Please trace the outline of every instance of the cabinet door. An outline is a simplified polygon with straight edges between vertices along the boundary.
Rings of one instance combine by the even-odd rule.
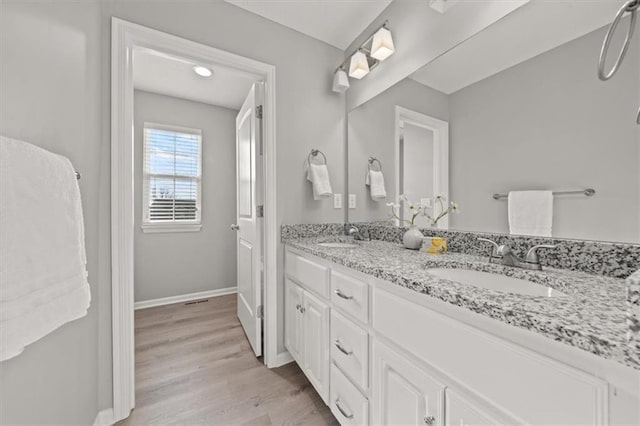
[[[496,419],[498,417],[488,414],[496,410],[492,407],[484,407],[478,404],[473,404],[448,387],[445,392],[445,402],[446,426],[489,426],[509,424],[517,424],[513,422],[504,422]]]
[[[326,403],[328,401],[329,391],[329,355],[330,351],[329,344],[329,326],[330,310],[328,305],[305,291],[303,299],[302,318],[302,336],[303,346],[302,353],[303,363],[302,368],[311,383],[322,398]]]
[[[436,380],[420,368],[385,344],[375,341],[373,349],[372,408],[372,419],[374,424],[389,425],[416,425],[443,426],[443,394],[445,386]]]
[[[285,346],[294,359],[302,366],[302,318],[303,290],[297,285],[287,278],[285,284]]]

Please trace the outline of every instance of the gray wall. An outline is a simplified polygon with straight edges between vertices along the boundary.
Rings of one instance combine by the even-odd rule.
[[[236,286],[236,235],[228,228],[235,220],[236,211],[235,160],[235,120],[237,111],[221,107],[136,90],[134,97],[135,181],[135,238],[134,242],[135,260],[135,301],[142,301]],[[142,207],[143,130],[145,122],[149,122],[198,129],[202,129],[202,227],[199,232],[145,233],[141,230]]]
[[[449,121],[448,97],[442,93],[409,79],[405,79],[371,100],[350,112],[348,118],[349,192],[357,195],[357,209],[349,209],[349,221],[387,220],[392,216],[386,203],[394,201],[396,184],[395,155],[394,141],[395,133],[395,105],[399,106],[446,121]],[[365,185],[365,175],[367,168],[367,159],[371,156],[378,158],[383,166],[387,198],[380,201],[371,200],[369,189]]]
[[[30,142],[54,152],[67,156],[82,176],[80,183],[85,224],[87,259],[92,301],[87,316],[67,324],[27,347],[21,355],[0,364],[0,424],[92,424],[98,409],[98,323],[101,287],[109,287],[108,277],[100,274],[101,264],[110,260],[102,255],[105,241],[99,239],[99,221],[109,219],[103,202],[108,195],[108,189],[101,185],[101,173],[109,155],[102,157],[104,139],[101,130],[101,82],[102,64],[99,50],[101,35],[98,4],[90,2],[74,3],[74,7],[60,7],[51,3],[32,4],[25,2],[19,4],[2,2],[0,6],[0,133]]]
[[[70,157],[83,176],[81,180],[93,301],[88,317],[70,324],[31,346],[19,357],[1,365],[0,420],[4,423],[34,423],[91,424],[98,408],[112,407],[111,371],[110,174],[110,26],[114,16],[274,65],[277,69],[277,223],[340,222],[345,212],[332,208],[331,200],[313,201],[310,185],[304,180],[303,163],[311,147],[321,149],[329,158],[334,192],[344,192],[345,97],[331,92],[331,77],[336,65],[344,59],[345,52],[221,1],[185,2],[176,0],[157,2],[123,0],[75,2],[62,1],[4,0],[0,4],[1,41],[0,60],[1,118],[0,131],[9,136],[27,140]],[[278,293],[282,302],[282,248],[279,244],[278,259],[279,270]],[[280,332],[279,349],[285,350]],[[283,316],[280,311],[279,327],[282,331]]]
[[[605,32],[604,28],[554,49],[452,94],[450,98],[450,196],[461,205],[461,214],[452,216],[452,229],[508,232],[506,201],[493,201],[491,194],[520,189],[569,189],[594,187],[598,194],[591,198],[580,196],[561,196],[555,198],[553,236],[627,242],[640,242],[638,188],[639,184],[638,133],[634,118],[638,107],[640,60],[637,49],[630,50],[624,64],[614,78],[605,83],[599,81],[596,74],[597,57]],[[633,42],[640,45],[640,36]]]

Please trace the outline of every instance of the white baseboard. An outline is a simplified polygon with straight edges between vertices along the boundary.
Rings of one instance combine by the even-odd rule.
[[[113,413],[113,408],[107,408],[98,412],[94,421],[93,426],[110,426],[114,424]]]
[[[277,354],[276,363],[275,367],[280,367],[290,363],[294,361],[294,359],[289,352],[282,352]]]
[[[237,293],[237,286],[207,291],[187,294],[162,298],[154,299],[143,301],[135,302],[134,306],[135,310],[178,303],[226,295]]]

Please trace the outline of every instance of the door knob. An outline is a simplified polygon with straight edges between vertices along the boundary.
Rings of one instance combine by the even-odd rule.
[[[238,231],[240,229],[239,225],[235,224],[233,224],[230,226],[231,230]]]

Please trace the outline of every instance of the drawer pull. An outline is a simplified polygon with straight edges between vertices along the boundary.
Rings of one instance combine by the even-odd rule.
[[[354,418],[354,415],[352,414],[347,414],[347,412],[341,407],[340,400],[338,397],[335,401],[335,405],[342,415],[347,419],[349,419],[349,420]]]
[[[353,296],[350,296],[343,293],[340,289],[336,289],[335,292],[335,293],[337,296],[346,300],[350,300],[353,299]]]
[[[352,355],[354,353],[351,351],[349,351],[344,348],[339,340],[336,340],[334,343],[338,350],[344,354],[348,356]]]
[[[434,416],[426,416],[424,419],[426,425],[428,426],[432,426],[435,424],[435,420],[436,420]]]

